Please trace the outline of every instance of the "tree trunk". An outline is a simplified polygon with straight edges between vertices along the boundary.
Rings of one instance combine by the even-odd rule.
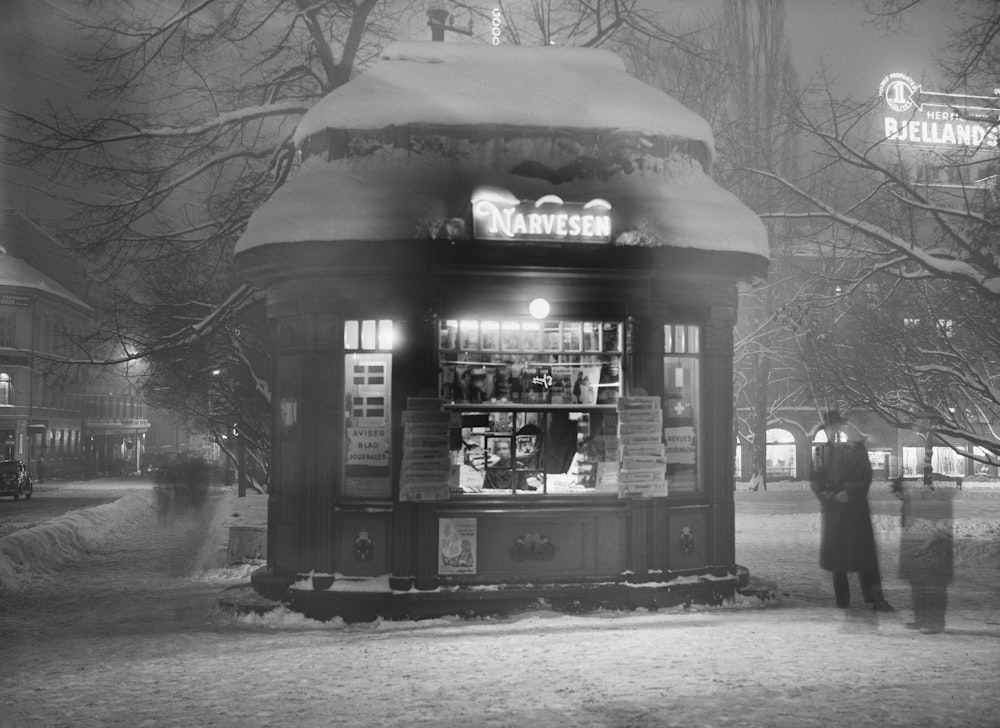
[[[933,474],[932,461],[933,450],[932,441],[932,437],[929,433],[925,439],[923,477],[923,484],[928,487],[932,486],[933,482],[932,472]]]
[[[751,479],[759,478],[760,485],[763,490],[767,491],[767,463],[766,436],[769,406],[767,382],[769,378],[770,363],[766,357],[757,354],[755,363],[754,400],[751,417],[753,441],[751,463]]]

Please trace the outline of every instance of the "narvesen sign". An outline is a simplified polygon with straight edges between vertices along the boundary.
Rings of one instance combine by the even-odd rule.
[[[1000,96],[978,96],[926,91],[911,78],[901,73],[892,73],[883,78],[879,87],[879,93],[889,108],[899,116],[885,116],[883,121],[885,137],[888,141],[906,142],[919,145],[977,147],[997,147],[999,142],[997,124],[1000,119]]]
[[[554,195],[546,195],[535,201],[520,200],[507,191],[496,188],[479,188],[472,195],[473,237],[482,240],[523,241],[558,241],[595,244],[609,243],[611,238],[611,204],[604,199],[593,199],[584,203],[569,203]]]

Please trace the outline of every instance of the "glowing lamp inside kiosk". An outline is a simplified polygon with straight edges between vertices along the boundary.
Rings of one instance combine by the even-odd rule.
[[[550,303],[544,298],[539,297],[532,300],[529,304],[529,312],[532,317],[538,320],[543,320],[548,317],[550,310]]]

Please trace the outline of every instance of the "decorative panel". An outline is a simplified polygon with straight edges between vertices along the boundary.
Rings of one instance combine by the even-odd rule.
[[[702,510],[675,512],[668,517],[668,537],[669,541],[668,568],[674,571],[702,568],[708,565],[709,544],[708,515]]]
[[[336,549],[335,568],[336,572],[348,576],[378,576],[389,572],[389,527],[390,517],[388,513],[339,513],[334,516],[336,539]]]
[[[477,517],[477,560],[476,580],[498,580],[521,581],[541,578],[554,580],[596,577],[610,578],[618,575],[626,569],[626,518],[624,513],[590,515],[584,512],[551,514],[482,514]]]

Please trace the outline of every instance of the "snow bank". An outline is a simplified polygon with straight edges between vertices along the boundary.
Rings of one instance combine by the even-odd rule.
[[[32,574],[53,569],[68,561],[76,559],[108,540],[128,530],[141,520],[150,515],[154,507],[153,493],[149,491],[129,494],[111,503],[72,512],[30,528],[19,531],[0,539],[0,591],[15,590]]]

